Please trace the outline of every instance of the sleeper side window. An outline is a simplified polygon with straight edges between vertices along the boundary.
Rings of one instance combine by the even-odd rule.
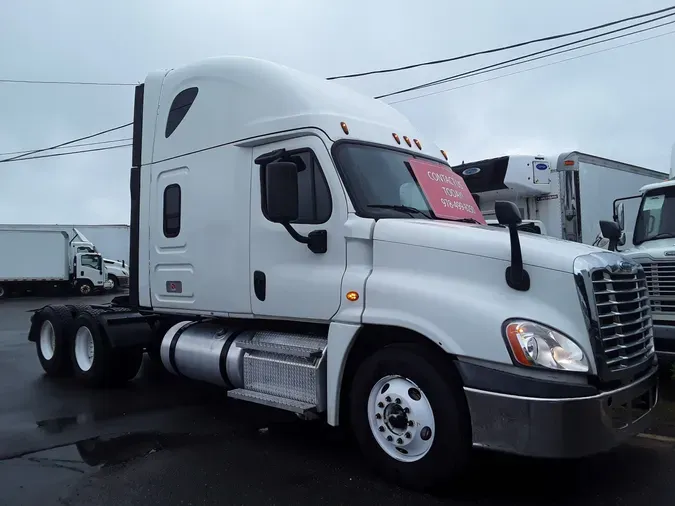
[[[177,184],[170,184],[165,188],[163,198],[163,231],[166,238],[173,238],[179,236],[181,225],[181,187]]]

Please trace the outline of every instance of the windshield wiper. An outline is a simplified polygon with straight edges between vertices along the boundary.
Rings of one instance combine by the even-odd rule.
[[[460,218],[454,219],[446,218],[444,219],[448,221],[461,222],[478,224],[481,223],[477,220],[473,218]]]
[[[415,214],[420,214],[424,216],[429,219],[432,219],[431,215],[419,209],[412,207],[403,205],[383,204],[377,204],[373,205],[369,205],[366,207],[372,208],[385,209],[389,209],[401,212],[408,214],[413,219]]]

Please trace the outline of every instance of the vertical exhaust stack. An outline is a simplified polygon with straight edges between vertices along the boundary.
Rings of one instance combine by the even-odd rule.
[[[674,143],[671,149],[670,165],[669,178],[670,180],[675,179],[675,143]]]
[[[130,177],[130,221],[129,284],[129,302],[131,307],[138,307],[140,303],[139,298],[139,272],[140,204],[142,137],[144,90],[144,84],[139,84],[135,90],[132,144],[132,163]]]

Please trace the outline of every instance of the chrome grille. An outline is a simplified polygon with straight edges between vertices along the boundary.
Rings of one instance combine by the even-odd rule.
[[[626,272],[609,268],[591,271],[591,276],[598,328],[599,345],[596,351],[611,372],[624,369],[643,363],[654,354],[651,312],[644,271],[636,267],[635,272]]]
[[[643,263],[642,265],[645,272],[647,286],[650,298],[651,307],[653,316],[658,320],[660,315],[675,315],[675,262],[656,262],[652,263]]]

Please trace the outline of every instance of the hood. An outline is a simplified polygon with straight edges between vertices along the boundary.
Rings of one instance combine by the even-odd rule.
[[[511,253],[509,231],[504,228],[438,220],[381,219],[376,222],[373,239],[376,240],[416,245],[496,259],[510,262]],[[567,272],[572,272],[575,258],[588,253],[606,251],[599,248],[583,244],[535,234],[519,232],[523,261],[527,265]]]
[[[636,260],[646,259],[669,261],[675,261],[675,239],[671,238],[661,239],[648,241],[628,249],[620,251],[620,253]]]

